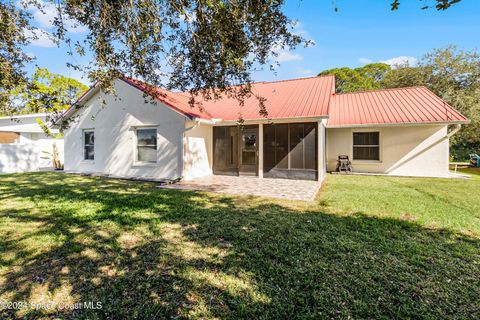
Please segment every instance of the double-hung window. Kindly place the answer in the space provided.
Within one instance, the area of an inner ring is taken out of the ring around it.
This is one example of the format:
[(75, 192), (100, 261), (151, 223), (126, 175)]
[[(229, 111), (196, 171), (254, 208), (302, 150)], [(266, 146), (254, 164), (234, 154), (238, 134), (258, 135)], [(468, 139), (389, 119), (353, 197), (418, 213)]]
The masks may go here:
[(369, 160), (380, 161), (380, 141), (379, 132), (353, 132), (353, 160)]
[(92, 130), (84, 130), (83, 133), (84, 154), (84, 160), (94, 160), (94, 131)]
[(139, 162), (144, 162), (157, 163), (157, 128), (136, 128), (137, 144), (137, 159), (135, 159)]

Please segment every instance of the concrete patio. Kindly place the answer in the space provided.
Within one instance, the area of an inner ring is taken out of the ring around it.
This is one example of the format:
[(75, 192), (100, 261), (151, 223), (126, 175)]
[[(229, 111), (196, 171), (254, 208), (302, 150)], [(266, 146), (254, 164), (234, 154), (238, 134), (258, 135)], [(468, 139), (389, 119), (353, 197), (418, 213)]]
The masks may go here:
[(236, 195), (249, 195), (294, 200), (313, 201), (320, 187), (320, 183), (317, 181), (291, 180), (283, 179), (273, 179), (267, 178), (259, 179), (258, 177), (242, 176), (227, 176), (213, 175), (213, 176), (183, 181), (173, 184), (157, 186), (161, 188), (188, 190), (194, 190), (211, 192)]

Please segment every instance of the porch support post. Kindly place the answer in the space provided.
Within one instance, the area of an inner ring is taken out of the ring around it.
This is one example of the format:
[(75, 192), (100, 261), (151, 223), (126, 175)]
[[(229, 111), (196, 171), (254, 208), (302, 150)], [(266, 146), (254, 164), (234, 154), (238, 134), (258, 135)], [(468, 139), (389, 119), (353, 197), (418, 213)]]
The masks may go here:
[(320, 120), (317, 125), (317, 180), (321, 182), (323, 180), (324, 154), (324, 142), (323, 142), (325, 138), (323, 134), (322, 121)]
[(264, 154), (263, 150), (264, 148), (263, 144), (264, 140), (263, 135), (263, 125), (261, 122), (259, 125), (259, 133), (258, 150), (259, 154), (258, 155), (258, 176), (259, 178), (263, 178), (263, 166), (264, 160), (263, 158)]

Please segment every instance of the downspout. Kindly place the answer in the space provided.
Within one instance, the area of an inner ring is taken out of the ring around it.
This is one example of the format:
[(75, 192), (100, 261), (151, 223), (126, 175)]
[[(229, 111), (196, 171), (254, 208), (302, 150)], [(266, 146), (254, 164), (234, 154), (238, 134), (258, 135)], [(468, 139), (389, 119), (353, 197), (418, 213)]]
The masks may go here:
[(461, 124), (456, 124), (454, 129), (450, 132), (447, 135), (448, 139), (449, 138), (456, 134), (461, 128)]

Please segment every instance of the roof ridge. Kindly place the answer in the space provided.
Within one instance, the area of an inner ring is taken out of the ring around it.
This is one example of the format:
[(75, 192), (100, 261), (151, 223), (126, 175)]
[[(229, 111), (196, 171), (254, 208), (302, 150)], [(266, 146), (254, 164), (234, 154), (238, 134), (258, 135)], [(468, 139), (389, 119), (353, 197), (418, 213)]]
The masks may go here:
[(428, 90), (429, 90), (426, 86), (422, 85), (417, 85), (419, 86), (412, 86), (404, 87), (392, 88), (380, 89), (366, 90), (350, 92), (339, 93), (335, 93), (335, 95), (346, 95), (350, 94), (367, 93), (375, 92), (392, 91), (406, 89), (424, 88)]
[[(312, 79), (317, 78), (332, 77), (336, 77), (333, 75), (319, 75), (315, 76), (303, 77), (291, 79), (285, 79), (270, 81), (258, 81), (249, 83), (252, 85), (257, 84), (268, 84), (272, 83), (289, 82), (294, 81)], [(233, 85), (225, 88), (229, 88), (238, 87), (243, 85), (245, 84), (236, 84), (238, 85)], [(188, 91), (179, 91), (181, 92), (176, 92), (179, 93), (183, 94), (187, 94), (190, 92)], [(214, 90), (218, 90), (218, 88), (213, 88)]]
[(319, 75), (315, 76), (303, 77), (291, 79), (285, 79), (270, 81), (261, 81), (253, 82), (250, 84), (266, 83), (270, 83), (287, 82), (301, 80), (311, 79), (315, 78), (330, 77), (336, 77), (333, 75)]

